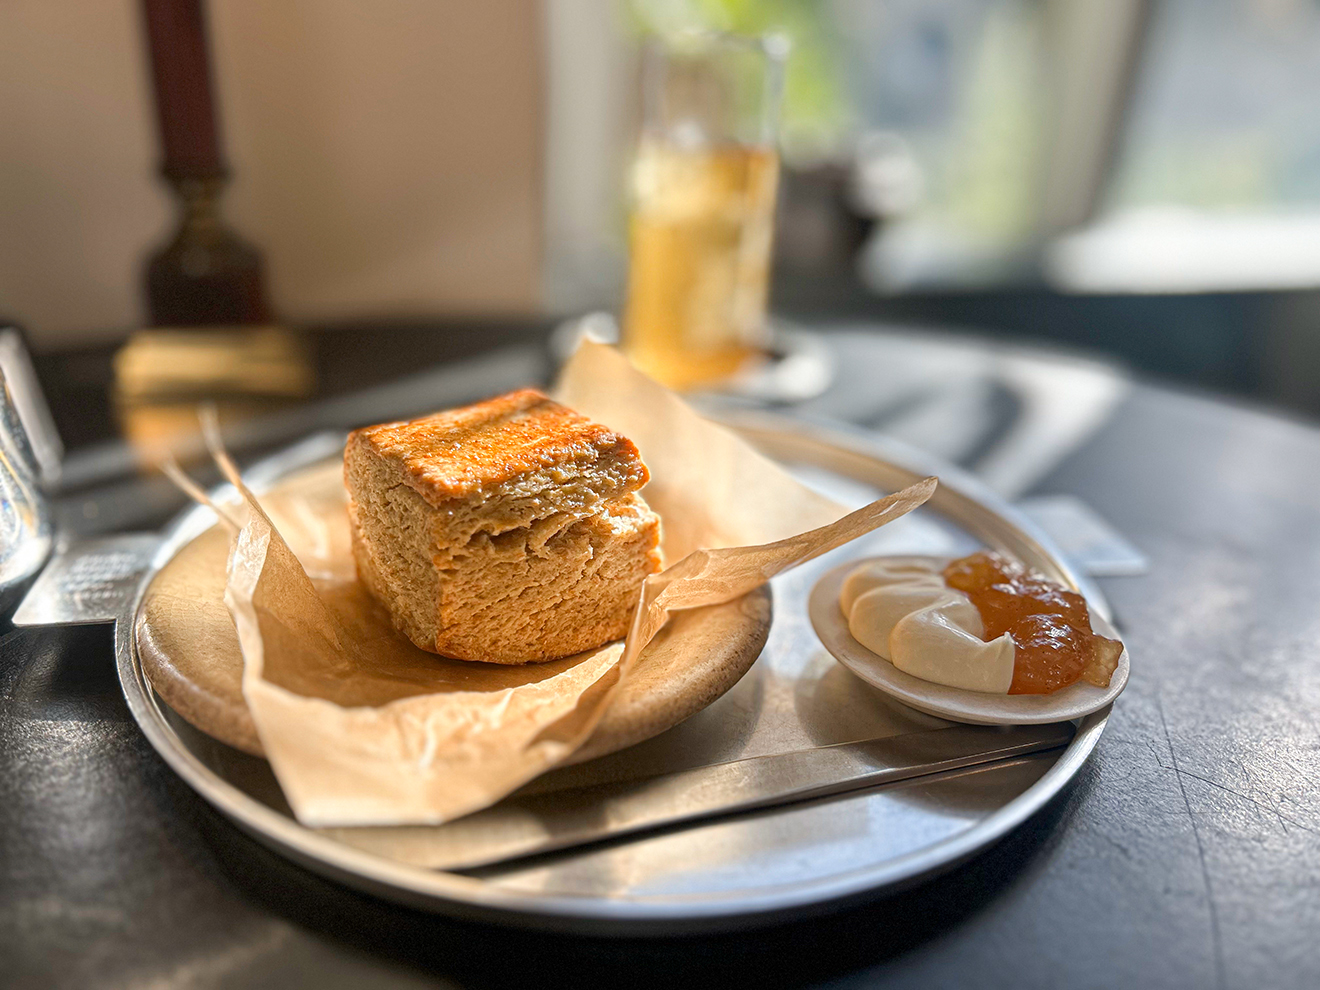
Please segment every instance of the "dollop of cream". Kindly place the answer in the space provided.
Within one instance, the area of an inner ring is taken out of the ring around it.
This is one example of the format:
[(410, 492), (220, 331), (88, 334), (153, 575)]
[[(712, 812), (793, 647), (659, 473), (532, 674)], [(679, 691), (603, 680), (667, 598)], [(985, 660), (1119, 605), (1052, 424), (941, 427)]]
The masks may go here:
[(868, 562), (851, 571), (841, 587), (840, 604), (854, 639), (904, 672), (932, 682), (979, 692), (1006, 694), (1012, 680), (1015, 655), (1014, 642), (1007, 633), (990, 642), (983, 642), (984, 627), (978, 610), (964, 593), (945, 585), (940, 561), (928, 557), (887, 557)]

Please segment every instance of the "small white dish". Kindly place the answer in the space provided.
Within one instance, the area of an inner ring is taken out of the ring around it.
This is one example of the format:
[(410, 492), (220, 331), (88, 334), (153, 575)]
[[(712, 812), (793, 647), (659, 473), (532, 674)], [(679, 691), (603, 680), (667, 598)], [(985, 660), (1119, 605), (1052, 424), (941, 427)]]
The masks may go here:
[[(851, 571), (875, 558), (866, 558), (842, 564), (823, 575), (812, 590), (808, 604), (810, 620), (823, 645), (844, 666), (866, 682), (911, 707), (925, 713), (955, 721), (976, 724), (1042, 724), (1076, 719), (1106, 707), (1123, 691), (1129, 676), (1129, 654), (1125, 646), (1107, 689), (1080, 682), (1049, 695), (1000, 695), (955, 688), (918, 678), (897, 669), (891, 663), (865, 647), (852, 636), (838, 601), (842, 584)], [(1108, 638), (1120, 638), (1109, 622), (1094, 609), (1089, 610), (1093, 631)], [(948, 558), (930, 558), (944, 565)]]

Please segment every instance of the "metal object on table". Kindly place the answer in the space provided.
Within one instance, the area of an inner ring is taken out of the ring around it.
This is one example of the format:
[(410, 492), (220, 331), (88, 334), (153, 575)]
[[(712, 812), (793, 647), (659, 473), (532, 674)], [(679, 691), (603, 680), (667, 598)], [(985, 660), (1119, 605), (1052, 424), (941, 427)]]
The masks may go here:
[[(705, 930), (744, 927), (817, 909), (826, 902), (860, 898), (945, 870), (996, 840), (1040, 808), (1079, 771), (1105, 727), (1107, 711), (1084, 718), (1066, 749), (884, 785), (858, 793), (744, 814), (579, 850), (482, 868), (469, 875), (430, 870), (355, 848), (349, 835), (305, 829), (293, 819), (266, 762), (239, 753), (191, 729), (154, 696), (137, 658), (131, 621), (154, 572), (215, 519), (209, 509), (196, 508), (172, 526), (115, 630), (119, 674), (131, 712), (158, 753), (202, 796), (254, 837), (317, 872), (390, 899), (462, 917), (532, 927), (612, 933)], [(1057, 580), (1083, 589), (1099, 612), (1104, 600), (1070, 570), (1044, 534), (1007, 504), (957, 469), (860, 431), (828, 430), (796, 421), (759, 415), (732, 423), (749, 441), (838, 498), (858, 502), (935, 472), (943, 483), (927, 508), (775, 580), (776, 617), (766, 649), (747, 677), (709, 708), (660, 736), (623, 752), (546, 774), (519, 793), (628, 780), (716, 764), (944, 727), (949, 724), (888, 702), (836, 664), (817, 643), (806, 618), (805, 599), (820, 573), (844, 559), (884, 552), (960, 552), (985, 543), (1008, 551)], [(322, 436), (252, 470), (258, 486), (326, 456), (336, 440)]]
[(160, 543), (160, 535), (152, 533), (132, 533), (80, 541), (58, 551), (30, 588), (12, 619), (14, 626), (73, 625), (114, 621), (133, 605), (140, 575), (148, 569)]
[(461, 870), (572, 848), (665, 827), (837, 795), (919, 777), (1063, 748), (1075, 735), (1072, 722), (1000, 728), (957, 726), (715, 764), (634, 781), (613, 782), (512, 796), (495, 806), (438, 828), (325, 830), (360, 849), (431, 869)]
[(1089, 575), (1099, 577), (1140, 576), (1149, 570), (1149, 562), (1145, 555), (1084, 501), (1072, 495), (1061, 494), (1035, 497), (1018, 501), (1018, 508), (1053, 537), (1072, 564)]

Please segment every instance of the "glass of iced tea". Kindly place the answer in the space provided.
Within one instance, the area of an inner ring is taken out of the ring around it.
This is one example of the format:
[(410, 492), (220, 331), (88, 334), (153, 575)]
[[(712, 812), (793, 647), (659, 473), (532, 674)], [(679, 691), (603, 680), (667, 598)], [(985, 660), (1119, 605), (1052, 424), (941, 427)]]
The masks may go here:
[(669, 386), (684, 389), (722, 380), (761, 358), (769, 345), (766, 310), (779, 160), (776, 145), (786, 41), (778, 36), (762, 38), (703, 33), (648, 43), (643, 68), (643, 131), (632, 175), (629, 285), (623, 332), (623, 346), (636, 366)]

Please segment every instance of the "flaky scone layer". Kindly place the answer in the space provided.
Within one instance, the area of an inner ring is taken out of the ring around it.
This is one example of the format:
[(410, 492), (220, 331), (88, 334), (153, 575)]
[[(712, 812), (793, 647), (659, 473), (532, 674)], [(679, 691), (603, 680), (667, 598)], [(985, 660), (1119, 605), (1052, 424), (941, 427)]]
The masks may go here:
[(625, 636), (643, 579), (660, 568), (660, 521), (639, 495), (633, 493), (581, 519), (560, 515), (494, 537), (481, 533), (462, 548), (449, 548), (434, 555), (431, 567), (414, 567), (409, 554), (398, 554), (395, 534), (373, 539), (381, 521), (367, 517), (355, 503), (350, 506), (354, 554), (362, 580), (390, 612), (396, 624), (418, 647), (453, 658), (511, 664), (550, 660), (599, 646)]

